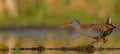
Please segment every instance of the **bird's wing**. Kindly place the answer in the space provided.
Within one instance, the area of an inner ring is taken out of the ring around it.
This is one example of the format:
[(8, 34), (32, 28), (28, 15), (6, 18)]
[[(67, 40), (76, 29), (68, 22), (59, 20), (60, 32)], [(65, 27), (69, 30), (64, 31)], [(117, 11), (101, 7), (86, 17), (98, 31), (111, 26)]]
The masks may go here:
[(113, 30), (113, 26), (105, 24), (91, 24), (89, 25), (82, 25), (81, 28), (86, 30), (93, 29), (100, 29), (106, 32), (107, 31), (111, 30), (112, 28)]

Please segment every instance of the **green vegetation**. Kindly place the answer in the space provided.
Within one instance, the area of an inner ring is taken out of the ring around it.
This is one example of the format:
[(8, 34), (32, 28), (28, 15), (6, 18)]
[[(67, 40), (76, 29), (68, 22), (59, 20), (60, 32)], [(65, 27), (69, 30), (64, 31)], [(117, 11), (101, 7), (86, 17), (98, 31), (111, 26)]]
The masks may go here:
[[(72, 19), (77, 19), (82, 23), (99, 23), (104, 22), (104, 21), (108, 15), (112, 16), (112, 20), (114, 23), (115, 24), (119, 26), (119, 23), (118, 25), (120, 18), (119, 19), (120, 11), (120, 7), (119, 3), (120, 1), (116, 0), (101, 0), (103, 1), (99, 0), (89, 0), (91, 1), (85, 0), (80, 1), (78, 0), (58, 0), (60, 1), (54, 0), (12, 0), (8, 1), (7, 0), (3, 1), (0, 1), (0, 26), (2, 27), (15, 26), (13, 25), (18, 26), (30, 26), (28, 25), (35, 26), (59, 26)], [(4, 8), (5, 7), (7, 8)]]

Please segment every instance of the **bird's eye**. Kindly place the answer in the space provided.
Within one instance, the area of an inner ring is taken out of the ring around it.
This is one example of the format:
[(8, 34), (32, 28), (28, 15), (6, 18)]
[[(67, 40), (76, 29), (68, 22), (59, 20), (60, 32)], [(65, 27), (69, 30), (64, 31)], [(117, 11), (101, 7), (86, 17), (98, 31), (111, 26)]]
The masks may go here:
[(72, 24), (74, 22), (69, 22)]

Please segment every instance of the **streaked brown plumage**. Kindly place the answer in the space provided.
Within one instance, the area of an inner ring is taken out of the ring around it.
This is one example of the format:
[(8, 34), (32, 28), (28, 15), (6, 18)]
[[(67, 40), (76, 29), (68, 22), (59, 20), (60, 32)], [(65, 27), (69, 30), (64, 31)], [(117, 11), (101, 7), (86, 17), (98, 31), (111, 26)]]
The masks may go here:
[(106, 23), (100, 24), (95, 24), (85, 25), (78, 23), (80, 22), (76, 20), (72, 20), (68, 23), (61, 27), (73, 26), (79, 33), (80, 33), (92, 38), (96, 40), (97, 41), (94, 41), (90, 44), (95, 44), (93, 43), (97, 42), (102, 39), (103, 41), (103, 43), (100, 47), (105, 43), (108, 41), (104, 38), (108, 35), (112, 33), (110, 32), (112, 32), (114, 28), (117, 28), (112, 24), (111, 19), (112, 18), (108, 17)]

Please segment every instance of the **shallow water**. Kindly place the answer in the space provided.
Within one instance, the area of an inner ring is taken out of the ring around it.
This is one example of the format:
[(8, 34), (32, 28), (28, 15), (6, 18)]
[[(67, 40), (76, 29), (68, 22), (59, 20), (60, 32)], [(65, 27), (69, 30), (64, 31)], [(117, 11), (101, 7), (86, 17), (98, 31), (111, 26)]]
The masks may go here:
[[(16, 30), (4, 30), (0, 31), (0, 42), (6, 45), (8, 45), (9, 49), (14, 48), (27, 48), (38, 47), (38, 45), (41, 45), (46, 48), (55, 48), (68, 47), (72, 47), (86, 45), (93, 41), (94, 39), (88, 37), (77, 33), (73, 30), (65, 29), (58, 29), (54, 28), (56, 29), (32, 29)], [(102, 48), (113, 48), (113, 50), (105, 50), (107, 49), (101, 50), (95, 50), (91, 52), (83, 51), (69, 51), (53, 50), (45, 50), (41, 52), (42, 51), (34, 50), (10, 50), (5, 54), (120, 54), (120, 38), (119, 34), (120, 36), (120, 32), (118, 29), (117, 31), (113, 31), (113, 33), (111, 35), (107, 36), (108, 42), (102, 46), (104, 47)], [(98, 43), (97, 43), (94, 45), (96, 49), (97, 46), (98, 48), (101, 43), (102, 42), (100, 42)], [(119, 49), (114, 49), (114, 48), (118, 48)], [(5, 53), (4, 51), (3, 53)]]

